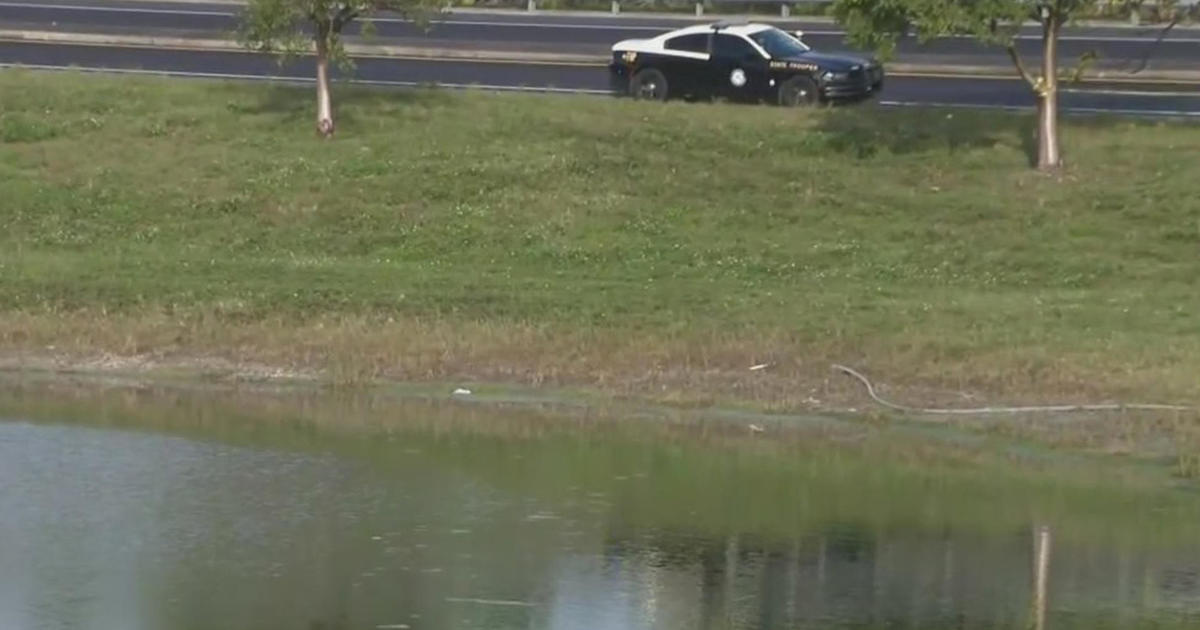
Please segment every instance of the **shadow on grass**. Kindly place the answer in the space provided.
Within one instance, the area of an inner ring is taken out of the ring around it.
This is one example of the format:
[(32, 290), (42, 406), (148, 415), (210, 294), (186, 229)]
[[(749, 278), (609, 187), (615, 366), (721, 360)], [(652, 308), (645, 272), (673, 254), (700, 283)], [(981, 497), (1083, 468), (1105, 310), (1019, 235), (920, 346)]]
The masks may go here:
[[(860, 158), (869, 158), (883, 152), (899, 155), (919, 153), (954, 153), (975, 149), (1007, 147), (1021, 151), (1031, 166), (1035, 165), (1037, 156), (1036, 117), (1034, 111), (992, 111), (937, 107), (892, 109), (868, 105), (829, 109), (818, 128), (827, 136), (826, 144), (830, 149)], [(1151, 127), (1169, 123), (1159, 120), (1098, 115), (1072, 115), (1064, 113), (1059, 116), (1062, 133), (1069, 134), (1081, 130), (1110, 129), (1119, 125), (1141, 127)]]
[(933, 152), (948, 152), (952, 154), (960, 151), (1001, 146), (1017, 147), (1031, 157), (1036, 146), (1023, 138), (1032, 136), (1034, 120), (1030, 116), (1018, 113), (977, 112), (965, 110), (929, 109), (887, 109), (865, 105), (832, 109), (824, 115), (819, 128), (827, 136), (827, 145), (833, 150), (860, 158), (871, 158), (882, 152), (900, 155)]
[[(335, 81), (331, 87), (334, 108), (339, 127), (354, 124), (358, 116), (381, 115), (397, 108), (416, 106), (426, 107), (444, 104), (450, 99), (445, 91), (430, 87), (413, 88), (377, 87), (351, 84), (344, 81)], [(316, 109), (316, 84), (269, 84), (258, 90), (249, 99), (244, 85), (226, 85), (229, 111), (239, 115), (266, 116), (276, 117), (288, 123), (314, 118)]]

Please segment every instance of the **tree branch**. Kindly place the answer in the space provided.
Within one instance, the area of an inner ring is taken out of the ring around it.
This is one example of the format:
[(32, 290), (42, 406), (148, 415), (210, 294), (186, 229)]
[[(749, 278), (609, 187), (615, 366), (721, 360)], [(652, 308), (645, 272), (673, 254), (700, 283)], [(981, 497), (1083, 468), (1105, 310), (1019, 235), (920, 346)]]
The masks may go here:
[(1028, 71), (1018, 50), (1017, 51), (1015, 40), (1010, 40), (1006, 47), (1008, 53), (1020, 77), (1032, 88), (1037, 87), (1037, 82)]
[(1131, 71), (1131, 74), (1139, 73), (1147, 68), (1149, 62), (1156, 52), (1168, 34), (1181, 20), (1186, 11), (1176, 11), (1171, 21), (1163, 28), (1142, 59), (1137, 68)]
[(345, 25), (359, 16), (361, 12), (359, 8), (350, 4), (342, 4), (333, 19), (332, 25), (334, 32), (340, 32)]

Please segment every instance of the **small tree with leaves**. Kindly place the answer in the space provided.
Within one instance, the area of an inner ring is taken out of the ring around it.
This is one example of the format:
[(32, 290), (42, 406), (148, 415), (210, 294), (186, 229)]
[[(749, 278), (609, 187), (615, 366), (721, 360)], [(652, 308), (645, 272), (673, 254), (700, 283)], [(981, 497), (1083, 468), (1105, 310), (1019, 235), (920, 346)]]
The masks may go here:
[[(1027, 83), (1036, 99), (1038, 114), (1037, 137), (1037, 167), (1050, 172), (1062, 165), (1058, 128), (1059, 61), (1058, 42), (1062, 27), (1097, 0), (835, 0), (833, 15), (846, 29), (852, 43), (877, 50), (884, 58), (893, 52), (900, 37), (913, 30), (921, 42), (945, 35), (969, 35), (982, 42), (1002, 46), (1006, 49), (1019, 76)], [(1042, 54), (1040, 71), (1030, 71), (1017, 47), (1021, 26), (1031, 21), (1040, 25)], [(1082, 59), (1074, 74), (1079, 75), (1088, 59)]]
[(239, 38), (243, 45), (255, 51), (279, 54), (281, 62), (297, 55), (315, 54), (317, 95), (317, 131), (324, 138), (332, 137), (335, 128), (329, 82), (331, 62), (348, 71), (354, 66), (343, 44), (343, 31), (354, 20), (362, 18), (362, 33), (371, 33), (370, 15), (380, 11), (395, 11), (423, 29), (428, 28), (430, 15), (436, 10), (436, 0), (249, 0), (242, 14)]

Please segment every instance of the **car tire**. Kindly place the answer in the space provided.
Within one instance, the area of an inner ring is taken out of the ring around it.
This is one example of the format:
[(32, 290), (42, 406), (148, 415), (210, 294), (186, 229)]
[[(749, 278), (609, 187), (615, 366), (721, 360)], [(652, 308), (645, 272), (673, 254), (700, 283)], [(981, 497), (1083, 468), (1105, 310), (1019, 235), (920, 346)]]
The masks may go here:
[(630, 82), (630, 95), (636, 100), (649, 100), (666, 101), (668, 96), (668, 83), (664, 74), (659, 70), (652, 68), (648, 68), (635, 73)]
[(780, 84), (778, 91), (778, 105), (786, 107), (810, 107), (819, 103), (820, 99), (819, 88), (813, 80), (807, 77), (797, 76), (789, 79)]

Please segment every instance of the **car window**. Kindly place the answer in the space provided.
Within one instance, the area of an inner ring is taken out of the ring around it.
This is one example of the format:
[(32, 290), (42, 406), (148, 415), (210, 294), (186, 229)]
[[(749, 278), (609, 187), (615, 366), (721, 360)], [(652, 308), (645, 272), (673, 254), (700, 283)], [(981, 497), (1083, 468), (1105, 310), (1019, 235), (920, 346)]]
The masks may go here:
[(749, 42), (738, 36), (726, 34), (717, 34), (714, 39), (713, 44), (713, 56), (732, 59), (761, 58), (761, 56)]
[(809, 51), (808, 47), (795, 37), (777, 28), (770, 28), (749, 35), (749, 36), (773, 58), (782, 58), (793, 57)]
[(678, 36), (668, 39), (665, 43), (665, 49), (700, 53), (708, 53), (708, 34), (703, 33)]

